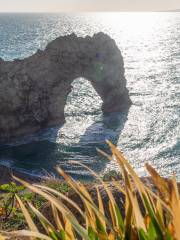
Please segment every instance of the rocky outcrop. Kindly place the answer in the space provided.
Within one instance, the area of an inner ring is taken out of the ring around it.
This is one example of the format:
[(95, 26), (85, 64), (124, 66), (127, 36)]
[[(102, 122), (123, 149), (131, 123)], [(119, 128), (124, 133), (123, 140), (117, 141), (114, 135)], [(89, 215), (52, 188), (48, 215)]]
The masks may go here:
[(0, 60), (0, 140), (5, 141), (12, 137), (31, 133), (46, 127), (64, 123), (65, 119), (64, 114), (64, 109), (67, 97), (71, 90), (71, 84), (74, 79), (79, 77), (83, 77), (89, 80), (103, 101), (102, 110), (104, 113), (121, 111), (129, 106), (131, 102), (129, 98), (128, 91), (126, 87), (126, 80), (124, 76), (124, 65), (122, 55), (115, 42), (107, 35), (103, 33), (99, 33), (91, 37), (88, 36), (84, 38), (78, 37), (74, 34), (58, 38), (47, 45), (46, 49), (43, 51), (38, 50), (36, 54), (23, 60), (6, 61)]

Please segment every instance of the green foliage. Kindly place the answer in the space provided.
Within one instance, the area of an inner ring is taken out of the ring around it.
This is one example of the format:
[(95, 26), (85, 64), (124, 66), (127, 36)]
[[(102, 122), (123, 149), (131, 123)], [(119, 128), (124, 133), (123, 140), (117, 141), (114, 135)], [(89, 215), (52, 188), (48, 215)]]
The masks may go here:
[[(16, 193), (24, 203), (31, 201), (35, 206), (39, 210), (43, 205), (47, 201), (42, 197), (41, 196), (29, 191), (29, 190), (22, 185), (18, 185), (13, 182), (8, 183), (10, 184), (6, 184), (0, 185), (0, 191), (2, 191), (2, 193), (0, 199), (0, 229), (4, 230), (21, 229), (26, 225), (25, 219), (23, 214), (17, 202), (15, 197)], [(36, 215), (31, 211), (31, 216), (35, 219), (36, 219)]]
[[(147, 187), (137, 175), (123, 155), (118, 151), (114, 145), (108, 142), (112, 152), (113, 157), (119, 165), (122, 176), (121, 181), (117, 180), (112, 177), (111, 181), (111, 185), (107, 182), (100, 178), (91, 170), (85, 166), (96, 178), (100, 184), (96, 185), (97, 197), (97, 203), (94, 202), (93, 198), (89, 193), (86, 187), (81, 183), (77, 182), (65, 173), (62, 169), (58, 168), (58, 172), (63, 176), (67, 185), (77, 193), (83, 204), (83, 210), (64, 193), (64, 187), (55, 187), (51, 185), (47, 186), (39, 185), (32, 185), (22, 180), (15, 178), (36, 196), (40, 195), (40, 202), (45, 200), (49, 202), (50, 210), (53, 217), (49, 220), (43, 215), (40, 207), (35, 205), (34, 197), (26, 198), (18, 197), (17, 192), (15, 195), (15, 201), (19, 204), (30, 231), (20, 231), (3, 233), (3, 236), (7, 236), (14, 237), (21, 236), (25, 237), (30, 236), (36, 239), (59, 240), (71, 240), (75, 239), (92, 240), (176, 240), (180, 239), (180, 201), (177, 183), (174, 177), (168, 181), (159, 176), (155, 169), (146, 163), (146, 167), (152, 178), (154, 184), (157, 190), (154, 193), (151, 188)], [(123, 196), (125, 200), (124, 205), (125, 216), (123, 219), (121, 209), (114, 197), (110, 187), (112, 184)], [(108, 206), (106, 209), (99, 189), (99, 185), (106, 191), (108, 198)], [(36, 228), (35, 217), (43, 227), (42, 233)], [(112, 157), (99, 150), (99, 152), (111, 160)], [(74, 209), (81, 218), (81, 223), (78, 217), (74, 213)], [(75, 162), (82, 166), (83, 164)], [(124, 182), (122, 187), (122, 180)]]
[(69, 191), (69, 187), (67, 183), (63, 181), (61, 181), (61, 182), (55, 179), (51, 180), (47, 180), (45, 183), (46, 186), (50, 188), (54, 189), (61, 193), (67, 193)]
[(17, 185), (16, 183), (12, 182), (8, 184), (6, 184), (0, 185), (0, 190), (5, 192), (14, 194), (24, 190), (25, 188), (25, 187), (21, 185)]
[[(17, 185), (16, 183), (12, 182), (8, 183), (10, 184), (6, 184), (0, 185), (0, 190), (7, 194), (5, 194), (1, 197), (0, 206), (0, 217), (6, 219), (11, 215), (11, 213), (15, 212), (16, 211), (15, 202), (15, 194), (19, 194), (21, 192), (25, 190), (25, 187), (21, 185)], [(26, 197), (25, 193), (23, 196)]]
[(22, 199), (23, 197), (25, 201), (26, 200), (30, 199), (28, 194), (32, 195), (32, 193), (28, 192), (26, 194), (26, 190), (24, 186), (20, 185), (18, 185), (14, 182), (9, 182), (11, 183), (7, 184), (0, 185), (0, 191), (2, 192), (0, 200), (0, 229), (5, 230), (14, 229), (12, 228), (18, 229), (22, 228), (26, 225), (24, 216), (19, 208), (16, 203), (15, 196), (17, 194), (22, 195)]
[(110, 170), (110, 171), (104, 174), (102, 180), (103, 178), (103, 181), (120, 180), (122, 180), (122, 176), (120, 172), (118, 172), (115, 170)]
[(9, 217), (7, 218), (9, 219), (2, 219), (2, 217), (0, 217), (0, 229), (4, 231), (12, 231), (12, 229), (20, 230), (21, 229), (25, 228), (27, 225), (25, 221), (25, 220), (24, 216), (20, 210), (18, 211), (17, 212), (17, 208), (15, 212), (14, 210)]

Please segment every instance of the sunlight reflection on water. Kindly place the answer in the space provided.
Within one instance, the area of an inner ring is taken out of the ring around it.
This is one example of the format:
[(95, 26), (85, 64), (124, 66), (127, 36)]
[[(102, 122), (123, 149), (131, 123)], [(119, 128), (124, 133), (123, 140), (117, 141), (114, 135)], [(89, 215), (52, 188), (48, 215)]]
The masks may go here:
[(102, 13), (100, 14), (62, 15), (34, 15), (22, 16), (17, 15), (6, 17), (0, 16), (0, 40), (1, 44), (0, 57), (11, 59), (18, 57), (22, 58), (35, 52), (37, 48), (44, 48), (47, 43), (58, 36), (74, 32), (80, 36), (92, 35), (96, 32), (102, 31), (107, 33), (115, 40), (122, 52), (125, 64), (127, 84), (133, 104), (128, 114), (122, 114), (108, 118), (103, 118), (101, 111), (101, 100), (87, 80), (77, 78), (73, 83), (73, 90), (69, 95), (66, 107), (66, 124), (60, 129), (54, 128), (37, 135), (22, 139), (18, 144), (25, 144), (6, 149), (2, 146), (0, 156), (4, 163), (9, 158), (12, 166), (39, 174), (42, 168), (52, 172), (54, 165), (58, 164), (62, 166), (74, 175), (87, 177), (87, 172), (78, 167), (70, 166), (67, 161), (73, 159), (86, 163), (100, 173), (117, 167), (115, 163), (106, 161), (98, 156), (95, 149), (96, 145), (105, 148), (104, 142), (107, 138), (114, 141), (130, 160), (133, 166), (144, 176), (144, 162), (147, 161), (157, 167), (161, 174), (168, 175), (175, 171), (180, 174), (179, 158), (180, 154), (179, 133), (179, 125), (180, 113), (179, 109), (180, 85), (180, 13)]

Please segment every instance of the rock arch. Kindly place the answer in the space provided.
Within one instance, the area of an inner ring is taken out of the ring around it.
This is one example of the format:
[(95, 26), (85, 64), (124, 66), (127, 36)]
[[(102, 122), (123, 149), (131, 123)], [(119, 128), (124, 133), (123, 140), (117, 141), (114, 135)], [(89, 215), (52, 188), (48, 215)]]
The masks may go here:
[(104, 113), (121, 111), (128, 107), (131, 103), (126, 85), (126, 80), (124, 76), (124, 65), (122, 55), (115, 42), (107, 35), (103, 33), (98, 33), (91, 37), (88, 36), (84, 38), (78, 37), (74, 34), (58, 38), (47, 45), (44, 51), (38, 50), (37, 53), (23, 60), (6, 61), (0, 60), (0, 140), (5, 141), (12, 137), (32, 133), (43, 128), (52, 126), (64, 123), (65, 119), (64, 114), (64, 109), (67, 97), (71, 89), (71, 83), (75, 78), (82, 77), (89, 80), (103, 101), (102, 110)]

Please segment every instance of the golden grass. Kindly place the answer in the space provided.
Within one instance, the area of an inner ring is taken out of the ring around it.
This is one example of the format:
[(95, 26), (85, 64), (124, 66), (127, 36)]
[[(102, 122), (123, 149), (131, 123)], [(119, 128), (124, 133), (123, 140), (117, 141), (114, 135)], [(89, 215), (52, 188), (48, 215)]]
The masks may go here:
[[(64, 178), (66, 182), (82, 200), (84, 206), (83, 210), (73, 201), (63, 194), (46, 186), (38, 185), (32, 185), (22, 180), (15, 177), (14, 178), (30, 190), (40, 195), (50, 202), (51, 209), (48, 210), (53, 212), (53, 224), (37, 209), (33, 206), (31, 202), (23, 202), (19, 196), (15, 196), (19, 204), (29, 227), (29, 230), (23, 230), (5, 233), (1, 233), (0, 240), (9, 239), (13, 239), (20, 236), (25, 236), (29, 239), (66, 240), (73, 240), (77, 239), (90, 240), (151, 240), (180, 240), (180, 202), (178, 188), (175, 176), (167, 181), (159, 175), (153, 167), (145, 163), (146, 168), (150, 175), (157, 189), (155, 193), (143, 183), (124, 156), (113, 144), (108, 141), (108, 144), (112, 152), (112, 156), (110, 156), (100, 150), (97, 150), (111, 160), (113, 155), (119, 165), (123, 177), (124, 185), (123, 189), (122, 182), (113, 180), (112, 183), (118, 191), (120, 191), (125, 198), (124, 208), (125, 210), (125, 217), (123, 218), (120, 208), (115, 199), (109, 187), (109, 184), (101, 179), (91, 170), (85, 166), (96, 178), (107, 193), (108, 199), (108, 209), (105, 209), (101, 194), (98, 185), (96, 187), (98, 204), (96, 205), (85, 186), (81, 183), (74, 180), (58, 167), (57, 170)], [(39, 231), (32, 217), (32, 212), (36, 215), (44, 229), (43, 233)], [(83, 220), (83, 225), (72, 212), (73, 207), (80, 214)], [(111, 216), (107, 218), (107, 210)], [(144, 209), (142, 214), (142, 208)]]

